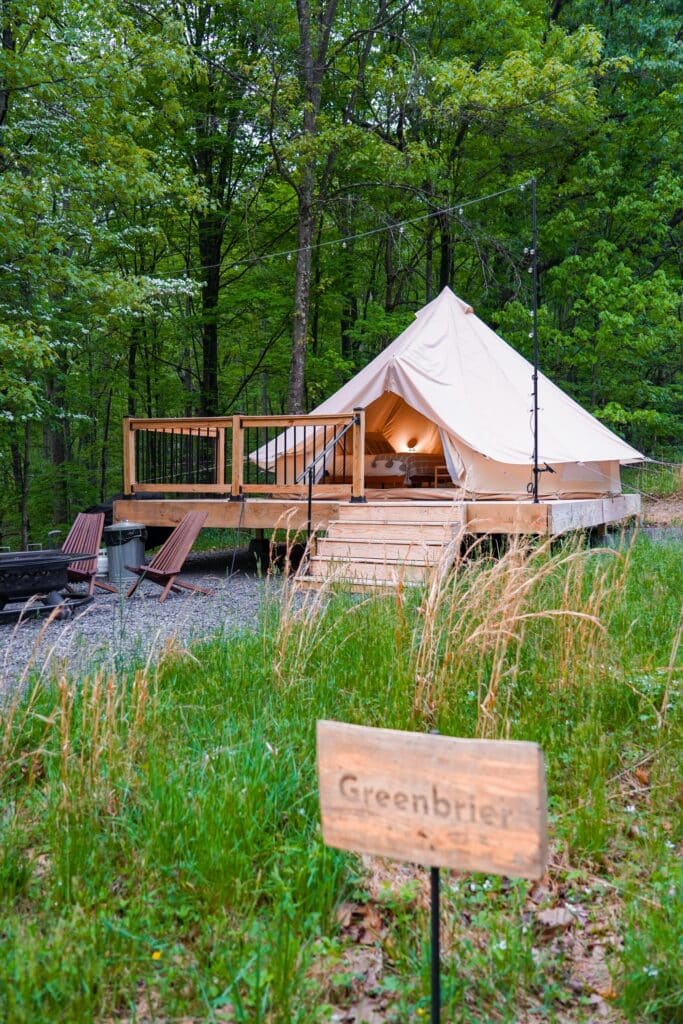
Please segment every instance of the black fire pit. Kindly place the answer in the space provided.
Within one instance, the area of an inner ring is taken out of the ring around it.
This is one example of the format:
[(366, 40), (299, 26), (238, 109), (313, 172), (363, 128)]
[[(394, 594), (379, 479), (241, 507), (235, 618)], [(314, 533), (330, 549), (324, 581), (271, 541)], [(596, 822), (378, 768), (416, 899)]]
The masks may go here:
[(40, 550), (8, 553), (0, 553), (0, 621), (18, 617), (23, 609), (4, 611), (6, 605), (15, 602), (24, 602), (35, 597), (43, 606), (31, 605), (31, 614), (37, 613), (48, 614), (57, 606), (62, 606), (67, 615), (74, 608), (90, 602), (91, 598), (65, 596), (60, 592), (67, 587), (68, 580), (67, 573), (69, 563), (81, 560), (90, 556), (81, 553), (69, 554), (53, 550)]

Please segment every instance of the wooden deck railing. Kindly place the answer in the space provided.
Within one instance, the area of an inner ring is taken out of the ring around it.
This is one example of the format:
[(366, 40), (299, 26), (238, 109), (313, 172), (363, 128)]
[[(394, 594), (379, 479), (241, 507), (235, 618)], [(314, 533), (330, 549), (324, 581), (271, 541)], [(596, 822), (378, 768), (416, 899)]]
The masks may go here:
[[(136, 493), (228, 495), (238, 501), (245, 495), (304, 495), (307, 490), (305, 471), (310, 462), (327, 447), (330, 453), (317, 463), (314, 490), (316, 497), (348, 495), (357, 501), (364, 497), (364, 411), (357, 410), (345, 414), (330, 416), (242, 416), (202, 418), (126, 418), (123, 423), (123, 453), (124, 493), (132, 495)], [(352, 427), (337, 444), (336, 438), (350, 423)]]

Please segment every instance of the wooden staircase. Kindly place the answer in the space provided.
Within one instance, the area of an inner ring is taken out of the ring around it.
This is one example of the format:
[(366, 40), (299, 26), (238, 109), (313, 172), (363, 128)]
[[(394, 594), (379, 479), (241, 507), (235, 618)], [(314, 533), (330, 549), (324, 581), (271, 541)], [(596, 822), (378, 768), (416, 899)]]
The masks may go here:
[(444, 550), (462, 532), (464, 521), (464, 506), (453, 502), (411, 501), (400, 502), (371, 502), (363, 504), (340, 504), (337, 518), (330, 521), (326, 536), (320, 536), (313, 542), (311, 556), (303, 562), (296, 577), (297, 587), (316, 590), (326, 582), (337, 581), (357, 590), (394, 587), (400, 584), (419, 584), (426, 581), (431, 570), (443, 556)]

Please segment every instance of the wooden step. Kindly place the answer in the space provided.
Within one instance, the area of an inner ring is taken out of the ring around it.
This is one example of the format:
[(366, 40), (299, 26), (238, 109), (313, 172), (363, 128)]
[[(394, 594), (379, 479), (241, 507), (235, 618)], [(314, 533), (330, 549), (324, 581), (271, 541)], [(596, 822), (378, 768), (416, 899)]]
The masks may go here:
[(359, 559), (377, 561), (386, 561), (417, 564), (433, 564), (438, 562), (444, 550), (444, 545), (440, 541), (416, 542), (409, 540), (380, 540), (375, 537), (356, 537), (346, 539), (318, 537), (316, 555), (332, 560), (345, 561)]
[(323, 579), (348, 579), (356, 581), (369, 580), (416, 582), (423, 582), (429, 568), (423, 564), (414, 564), (398, 562), (363, 560), (356, 559), (345, 561), (332, 561), (320, 556), (311, 556), (308, 565), (308, 576)]
[(351, 540), (361, 537), (375, 537), (388, 540), (405, 540), (417, 543), (426, 542), (449, 543), (460, 531), (463, 525), (459, 522), (395, 522), (341, 521), (334, 520), (329, 523), (327, 537), (334, 540)]
[(372, 588), (424, 583), (449, 546), (462, 532), (464, 521), (464, 507), (461, 503), (421, 501), (392, 502), (355, 504), (339, 504), (337, 517), (328, 524), (327, 536), (318, 536), (314, 553), (297, 578), (297, 585), (306, 588), (320, 587), (327, 582), (338, 583), (353, 590), (368, 590)]
[(397, 523), (402, 522), (435, 523), (463, 523), (464, 517), (462, 504), (433, 502), (409, 502), (404, 504), (392, 503), (340, 504), (338, 510), (338, 522), (354, 522)]
[(338, 586), (346, 591), (357, 593), (367, 593), (373, 590), (379, 594), (390, 594), (396, 591), (398, 587), (398, 581), (392, 580), (360, 579), (334, 577), (328, 580), (322, 577), (304, 576), (297, 575), (294, 579), (294, 585), (297, 590), (310, 590), (314, 591), (318, 590), (328, 582)]

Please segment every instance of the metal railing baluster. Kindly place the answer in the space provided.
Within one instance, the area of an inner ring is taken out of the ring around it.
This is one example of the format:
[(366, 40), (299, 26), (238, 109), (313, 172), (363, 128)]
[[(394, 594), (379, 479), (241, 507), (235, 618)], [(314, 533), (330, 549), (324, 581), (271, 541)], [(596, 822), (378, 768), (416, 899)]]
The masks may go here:
[[(350, 473), (350, 452), (346, 435), (358, 420), (328, 416), (283, 416), (254, 416), (248, 425), (243, 422), (248, 417), (241, 417), (241, 449), (243, 453), (239, 482), (255, 485), (264, 493), (302, 484), (308, 490), (320, 485), (322, 490), (332, 480), (344, 480)], [(131, 418), (124, 421), (130, 425), (124, 437), (124, 478), (141, 487), (146, 482), (161, 494), (179, 487), (180, 491), (202, 490), (201, 485), (210, 485), (218, 494), (227, 481), (234, 492), (232, 463), (237, 457), (238, 446), (231, 445), (232, 458), (228, 455), (223, 432), (234, 429), (235, 418), (149, 418), (148, 422)], [(247, 453), (255, 449), (262, 452), (261, 458), (250, 460)], [(356, 479), (360, 472), (354, 459), (354, 487), (363, 486)], [(225, 456), (220, 453), (223, 444)]]

